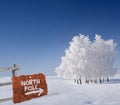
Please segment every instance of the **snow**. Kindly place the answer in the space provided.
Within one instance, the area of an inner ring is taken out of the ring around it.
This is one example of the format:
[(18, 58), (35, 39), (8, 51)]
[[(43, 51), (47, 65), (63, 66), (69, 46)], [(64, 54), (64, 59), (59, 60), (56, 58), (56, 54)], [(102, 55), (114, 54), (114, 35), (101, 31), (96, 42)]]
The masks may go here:
[(0, 77), (0, 83), (7, 82), (11, 82), (11, 78), (9, 77)]
[[(110, 79), (110, 82), (106, 83), (99, 84), (91, 83), (90, 84), (84, 83), (82, 85), (74, 83), (74, 81), (72, 80), (67, 80), (60, 78), (59, 78), (56, 76), (47, 76), (47, 81), (49, 92), (48, 90), (48, 95), (37, 98), (27, 101), (17, 104), (20, 105), (120, 105), (120, 74), (117, 74), (114, 78)], [(3, 98), (12, 97), (12, 86), (2, 86), (4, 87), (0, 87), (0, 99)], [(0, 105), (14, 105), (12, 101), (8, 101), (6, 102), (1, 102)], [(0, 81), (4, 80), (2, 81), (8, 80), (8, 78), (3, 77), (5, 78), (0, 78)]]

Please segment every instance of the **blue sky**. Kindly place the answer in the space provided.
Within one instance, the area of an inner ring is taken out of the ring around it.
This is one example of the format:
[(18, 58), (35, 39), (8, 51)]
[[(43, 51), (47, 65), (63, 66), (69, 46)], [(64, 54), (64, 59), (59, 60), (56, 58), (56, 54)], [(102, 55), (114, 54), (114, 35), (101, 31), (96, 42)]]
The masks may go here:
[[(61, 63), (61, 58), (64, 54), (65, 49), (68, 48), (70, 42), (73, 36), (77, 35), (81, 33), (82, 34), (89, 35), (92, 40), (95, 34), (100, 34), (105, 39), (114, 39), (115, 42), (118, 43), (117, 50), (120, 51), (120, 0), (0, 0), (0, 67), (7, 67), (13, 65), (14, 63), (19, 65), (20, 69), (19, 74), (24, 74), (37, 73), (41, 72), (47, 75), (55, 75), (54, 71), (56, 67)], [(120, 67), (120, 57), (118, 52), (116, 59), (116, 66)]]

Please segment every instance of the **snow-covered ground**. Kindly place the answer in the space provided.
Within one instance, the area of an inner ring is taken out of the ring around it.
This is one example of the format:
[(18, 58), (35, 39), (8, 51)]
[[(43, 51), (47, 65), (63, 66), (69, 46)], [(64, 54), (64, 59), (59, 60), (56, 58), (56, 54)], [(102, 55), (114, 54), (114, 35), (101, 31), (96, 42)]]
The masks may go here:
[[(55, 76), (48, 76), (47, 79), (48, 88), (49, 90), (48, 95), (38, 98), (33, 99), (25, 102), (20, 103), (17, 105), (120, 105), (120, 74), (118, 74), (112, 79), (111, 79), (109, 83), (99, 84), (91, 84), (93, 83), (87, 84), (85, 83), (81, 85), (80, 84), (76, 84), (72, 81), (74, 80), (66, 80), (58, 78)], [(12, 97), (12, 86), (2, 86), (4, 87), (0, 87), (0, 99), (3, 98), (8, 97)], [(14, 105), (12, 101), (6, 101), (8, 102), (4, 102), (0, 103), (0, 105)], [(0, 78), (0, 82), (4, 81), (8, 81), (10, 79), (8, 78)]]

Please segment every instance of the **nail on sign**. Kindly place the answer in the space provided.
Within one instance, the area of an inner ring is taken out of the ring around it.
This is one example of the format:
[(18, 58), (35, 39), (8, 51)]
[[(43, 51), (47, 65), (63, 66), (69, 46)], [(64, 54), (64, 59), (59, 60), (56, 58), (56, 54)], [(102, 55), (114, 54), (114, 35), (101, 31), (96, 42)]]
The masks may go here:
[(24, 75), (17, 77), (16, 76), (12, 78), (13, 90), (13, 101), (14, 103), (18, 103), (24, 101), (29, 100), (33, 98), (40, 97), (40, 96), (47, 95), (48, 92), (47, 85), (44, 74), (40, 73), (41, 74), (26, 75)]

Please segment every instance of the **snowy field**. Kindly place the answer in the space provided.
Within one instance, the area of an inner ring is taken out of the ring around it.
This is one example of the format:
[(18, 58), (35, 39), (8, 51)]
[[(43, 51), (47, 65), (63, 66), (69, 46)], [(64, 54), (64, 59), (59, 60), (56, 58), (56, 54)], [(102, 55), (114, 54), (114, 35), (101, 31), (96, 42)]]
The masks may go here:
[[(113, 78), (111, 79), (109, 83), (99, 84), (92, 84), (94, 83), (87, 84), (85, 83), (81, 85), (80, 84), (76, 84), (72, 81), (74, 80), (66, 80), (58, 78), (55, 76), (49, 76), (47, 77), (47, 81), (49, 92), (48, 90), (48, 95), (38, 98), (34, 99), (24, 102), (23, 102), (17, 105), (120, 105), (120, 74), (118, 74)], [(8, 97), (12, 97), (12, 91), (11, 86), (2, 86), (4, 87), (0, 87), (0, 99), (3, 98)], [(4, 102), (0, 103), (0, 105), (15, 105), (11, 102), (13, 101), (6, 101), (8, 102)], [(0, 82), (4, 81), (8, 81), (10, 79), (8, 78), (0, 78)]]

